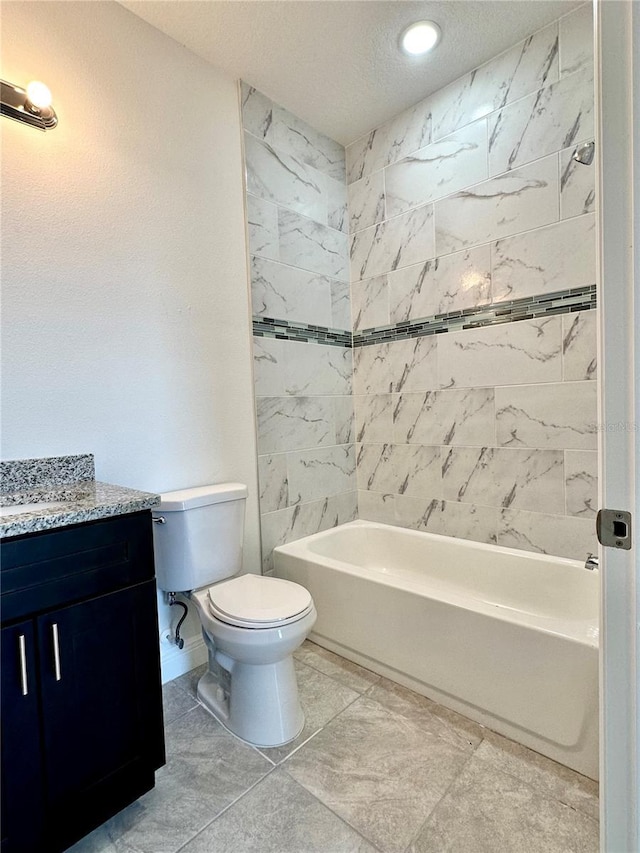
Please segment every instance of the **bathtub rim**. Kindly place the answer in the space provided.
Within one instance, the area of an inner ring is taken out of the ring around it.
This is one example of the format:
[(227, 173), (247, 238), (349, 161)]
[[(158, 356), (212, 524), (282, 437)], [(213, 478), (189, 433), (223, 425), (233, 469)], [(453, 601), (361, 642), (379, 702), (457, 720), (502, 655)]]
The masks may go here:
[(563, 566), (575, 571), (588, 572), (580, 561), (463, 539), (361, 519), (357, 519), (299, 539), (274, 548), (274, 561), (278, 555), (308, 562), (365, 579), (371, 582), (442, 602), (472, 612), (515, 624), (523, 624), (532, 629), (594, 648), (599, 648), (599, 605), (591, 619), (560, 618), (509, 607), (447, 590), (442, 590), (392, 574), (387, 575), (308, 550), (308, 542), (327, 538), (342, 528), (373, 528), (398, 531), (413, 538), (433, 540), (449, 545), (453, 542), (469, 552), (478, 550)]

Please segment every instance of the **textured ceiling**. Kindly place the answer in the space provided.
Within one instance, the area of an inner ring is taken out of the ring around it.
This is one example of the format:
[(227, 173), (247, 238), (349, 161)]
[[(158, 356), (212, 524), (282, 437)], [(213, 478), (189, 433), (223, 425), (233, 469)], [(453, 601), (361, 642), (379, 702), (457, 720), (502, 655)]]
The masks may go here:
[[(530, 34), (547, 23), (582, 4), (580, 0), (374, 0), (121, 0), (122, 5), (231, 76), (242, 78), (331, 138), (346, 144)], [(442, 27), (442, 41), (433, 54), (419, 60), (405, 58), (396, 47), (399, 33), (408, 24), (419, 19), (432, 19)]]

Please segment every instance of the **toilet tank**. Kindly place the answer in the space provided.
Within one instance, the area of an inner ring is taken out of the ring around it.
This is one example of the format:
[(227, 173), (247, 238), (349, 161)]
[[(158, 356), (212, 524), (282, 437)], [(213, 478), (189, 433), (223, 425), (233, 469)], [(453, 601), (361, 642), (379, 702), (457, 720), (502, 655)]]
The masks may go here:
[(242, 567), (244, 520), (247, 486), (239, 483), (224, 483), (169, 492), (161, 495), (161, 504), (152, 513), (157, 584), (160, 589), (167, 591), (188, 591), (201, 588), (239, 573)]

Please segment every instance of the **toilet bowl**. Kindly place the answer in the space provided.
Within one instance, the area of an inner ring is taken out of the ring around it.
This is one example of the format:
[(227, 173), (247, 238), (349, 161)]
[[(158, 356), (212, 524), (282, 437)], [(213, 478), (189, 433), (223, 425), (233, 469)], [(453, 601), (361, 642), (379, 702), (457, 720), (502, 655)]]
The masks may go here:
[(161, 505), (154, 513), (154, 538), (158, 587), (169, 592), (183, 592), (190, 598), (198, 613), (208, 654), (208, 669), (199, 681), (197, 695), (202, 705), (236, 736), (255, 746), (270, 747), (282, 745), (294, 739), (304, 727), (304, 716), (299, 702), (293, 652), (302, 644), (316, 620), (316, 611), (310, 593), (301, 585), (284, 580), (249, 573), (241, 574), (244, 508), (247, 492), (245, 485), (232, 483), (177, 491), (161, 495)]
[[(305, 639), (316, 620), (316, 611), (309, 593), (301, 586), (277, 579), (252, 575), (245, 575), (218, 585), (224, 588), (226, 608), (222, 611), (216, 606), (216, 586), (194, 592), (192, 597), (199, 614), (209, 654), (209, 668), (198, 684), (198, 697), (202, 704), (227, 728), (242, 739), (254, 745), (264, 747), (281, 745), (296, 738), (304, 726), (304, 717), (298, 698), (297, 683), (292, 655)], [(257, 596), (262, 594), (270, 599), (269, 607), (257, 608), (254, 603), (247, 605), (246, 592), (250, 584)], [(292, 605), (305, 604), (294, 613), (286, 593), (299, 600)], [(280, 596), (283, 600), (278, 611), (273, 602)], [(237, 593), (236, 603), (230, 606), (231, 593)], [(282, 582), (290, 584), (291, 590), (281, 587)]]

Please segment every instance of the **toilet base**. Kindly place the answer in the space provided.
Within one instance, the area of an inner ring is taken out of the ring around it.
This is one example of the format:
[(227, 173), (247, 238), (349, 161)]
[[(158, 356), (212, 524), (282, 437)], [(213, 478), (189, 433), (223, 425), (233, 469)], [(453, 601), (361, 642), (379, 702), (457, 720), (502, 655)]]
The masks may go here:
[(209, 669), (198, 682), (197, 695), (200, 702), (222, 725), (239, 738), (251, 745), (264, 748), (281, 746), (295, 739), (304, 728), (304, 715), (299, 701), (296, 676), (292, 654), (277, 663), (252, 665), (226, 659), (224, 668), (219, 665), (221, 656), (217, 655), (216, 675)]

